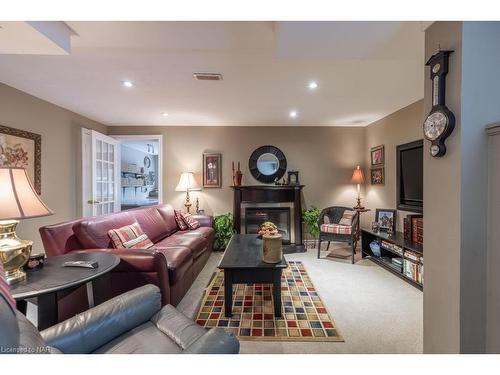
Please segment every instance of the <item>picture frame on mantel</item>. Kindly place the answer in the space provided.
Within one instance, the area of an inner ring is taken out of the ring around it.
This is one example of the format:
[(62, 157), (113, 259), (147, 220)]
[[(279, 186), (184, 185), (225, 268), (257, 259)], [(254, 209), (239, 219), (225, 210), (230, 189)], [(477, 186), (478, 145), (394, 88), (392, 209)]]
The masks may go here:
[(0, 167), (8, 167), (25, 168), (32, 183), (37, 193), (41, 195), (41, 135), (22, 130), (0, 125)]
[(203, 153), (203, 188), (222, 188), (222, 157), (221, 153)]

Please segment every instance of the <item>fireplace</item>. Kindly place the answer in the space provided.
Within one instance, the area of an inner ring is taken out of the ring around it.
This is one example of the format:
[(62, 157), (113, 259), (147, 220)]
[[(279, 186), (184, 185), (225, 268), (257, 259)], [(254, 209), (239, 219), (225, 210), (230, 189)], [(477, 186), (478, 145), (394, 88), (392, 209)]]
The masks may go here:
[(250, 203), (242, 204), (241, 219), (241, 233), (254, 234), (258, 233), (259, 228), (262, 223), (269, 221), (275, 224), (278, 228), (279, 233), (283, 236), (283, 242), (287, 244), (295, 242), (293, 213), (292, 209), (294, 204), (288, 203), (264, 203), (258, 204)]
[(302, 238), (302, 226), (301, 191), (304, 185), (254, 185), (252, 186), (233, 186), (234, 192), (234, 204), (233, 208), (234, 228), (237, 233), (257, 233), (259, 225), (266, 221), (270, 221), (277, 225), (284, 238), (284, 242), (288, 244), (287, 248), (294, 249), (292, 252), (303, 251)]

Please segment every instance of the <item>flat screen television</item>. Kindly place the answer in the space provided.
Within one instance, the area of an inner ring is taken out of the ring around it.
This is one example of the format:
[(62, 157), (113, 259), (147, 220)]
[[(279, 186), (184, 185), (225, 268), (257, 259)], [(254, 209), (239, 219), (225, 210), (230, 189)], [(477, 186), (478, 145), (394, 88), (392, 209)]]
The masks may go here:
[(420, 140), (397, 146), (397, 209), (402, 210), (421, 213), (423, 212), (423, 140)]

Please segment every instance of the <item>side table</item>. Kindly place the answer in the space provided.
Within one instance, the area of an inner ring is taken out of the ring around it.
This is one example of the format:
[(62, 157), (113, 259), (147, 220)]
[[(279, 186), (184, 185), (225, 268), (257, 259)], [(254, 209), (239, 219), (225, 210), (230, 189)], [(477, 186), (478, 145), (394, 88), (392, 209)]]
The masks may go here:
[(356, 229), (356, 242), (358, 242), (360, 238), (360, 228), (361, 214), (364, 213), (371, 211), (371, 209), (365, 208), (359, 208), (353, 207), (353, 210), (357, 212), (358, 214), (358, 219)]
[[(58, 293), (72, 291), (86, 283), (90, 308), (99, 303), (104, 302), (106, 286), (102, 276), (109, 272), (120, 263), (120, 258), (112, 254), (95, 252), (96, 253), (75, 253), (58, 256), (48, 257), (45, 261), (43, 268), (38, 270), (28, 271), (26, 280), (15, 284), (11, 285), (11, 292), (16, 302), (18, 310), (26, 315), (27, 299), (36, 298), (38, 307), (38, 329), (42, 330), (58, 323)], [(94, 269), (75, 267), (63, 267), (63, 263), (67, 261), (98, 261), (98, 267)]]

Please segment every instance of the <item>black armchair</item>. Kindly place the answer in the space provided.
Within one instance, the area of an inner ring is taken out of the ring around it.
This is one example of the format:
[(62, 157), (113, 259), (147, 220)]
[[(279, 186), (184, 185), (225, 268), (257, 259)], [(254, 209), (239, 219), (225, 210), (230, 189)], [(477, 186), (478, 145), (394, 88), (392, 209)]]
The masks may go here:
[(235, 354), (239, 352), (239, 342), (235, 336), (220, 329), (212, 329), (208, 331), (201, 327), (170, 305), (161, 308), (161, 292), (155, 285), (146, 285), (120, 295), (74, 317), (40, 332), (19, 312), (13, 313), (0, 292), (0, 345), (5, 352), (20, 353), (114, 353), (131, 354), (135, 353), (182, 354)]
[[(318, 221), (318, 225), (320, 229), (318, 245), (318, 259), (320, 258), (321, 244), (324, 240), (328, 242), (327, 249), (328, 250), (331, 242), (346, 242), (351, 246), (352, 252), (352, 263), (354, 263), (354, 259), (357, 243), (357, 225), (359, 218), (359, 214), (350, 207), (332, 206), (322, 210)], [(355, 211), (350, 226), (340, 225), (339, 224), (345, 210)], [(324, 220), (326, 216), (329, 220)]]

